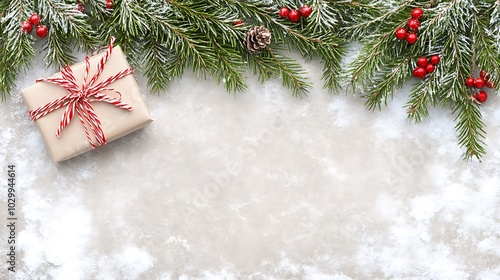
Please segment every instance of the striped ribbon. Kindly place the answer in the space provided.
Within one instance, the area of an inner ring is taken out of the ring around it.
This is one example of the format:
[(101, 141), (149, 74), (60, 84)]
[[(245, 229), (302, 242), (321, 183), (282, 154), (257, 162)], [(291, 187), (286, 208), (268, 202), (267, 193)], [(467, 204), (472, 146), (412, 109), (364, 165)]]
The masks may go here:
[[(62, 131), (71, 121), (76, 114), (79, 118), (91, 147), (94, 149), (98, 146), (106, 145), (106, 140), (101, 123), (92, 106), (91, 103), (100, 101), (108, 103), (116, 107), (130, 111), (133, 108), (129, 105), (121, 102), (122, 93), (112, 88), (107, 88), (108, 85), (134, 72), (130, 67), (94, 85), (104, 69), (106, 63), (112, 53), (114, 38), (111, 37), (110, 43), (104, 55), (97, 66), (97, 73), (87, 82), (90, 66), (89, 56), (85, 57), (86, 66), (83, 83), (80, 87), (78, 84), (72, 70), (68, 65), (61, 70), (62, 78), (45, 78), (36, 80), (36, 82), (49, 82), (65, 88), (68, 94), (34, 110), (29, 111), (30, 118), (35, 121), (60, 108), (66, 107), (56, 133), (57, 138), (61, 135)], [(114, 98), (102, 93), (104, 91), (111, 91), (117, 93), (120, 98)], [(97, 143), (95, 144), (89, 131), (90, 129)]]

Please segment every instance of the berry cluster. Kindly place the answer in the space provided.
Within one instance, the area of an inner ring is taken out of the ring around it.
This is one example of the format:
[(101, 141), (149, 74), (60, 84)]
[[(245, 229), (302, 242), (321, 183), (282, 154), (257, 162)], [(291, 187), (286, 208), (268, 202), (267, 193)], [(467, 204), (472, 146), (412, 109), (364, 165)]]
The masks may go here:
[(280, 8), (278, 13), (280, 18), (288, 18), (291, 22), (295, 22), (296, 23), (300, 21), (301, 17), (306, 18), (310, 16), (312, 12), (312, 8), (309, 6), (305, 5), (300, 8), (300, 11), (295, 9), (293, 10), (288, 9), (290, 8), (284, 7)]
[(435, 67), (440, 61), (440, 57), (437, 55), (433, 55), (428, 59), (424, 57), (421, 57), (417, 59), (417, 66), (418, 67), (413, 70), (413, 76), (417, 78), (423, 78), (429, 73), (430, 73), (434, 72), (435, 68)]
[[(486, 71), (482, 70), (480, 72), (480, 77), (475, 79), (472, 77), (467, 78), (465, 82), (466, 86), (471, 88), (474, 87), (478, 89), (481, 89), (485, 87), (485, 86), (489, 88), (494, 88), (495, 85), (490, 81), (490, 76)], [(474, 99), (481, 103), (485, 102), (487, 100), (488, 96), (486, 92), (481, 90), (471, 96), (474, 98)]]
[(418, 39), (418, 35), (414, 32), (419, 30), (420, 25), (420, 21), (418, 21), (422, 18), (423, 14), (423, 10), (419, 8), (414, 8), (411, 12), (411, 17), (407, 22), (407, 26), (410, 31), (408, 32), (405, 28), (401, 27), (396, 30), (395, 35), (397, 39), (401, 40), (405, 40), (410, 44), (412, 45), (416, 43)]
[(43, 38), (47, 36), (48, 34), (48, 28), (44, 25), (40, 24), (41, 20), (39, 15), (35, 13), (30, 16), (29, 20), (24, 20), (26, 21), (21, 22), (21, 30), (26, 33), (31, 33), (34, 25), (38, 25), (36, 29), (36, 33), (38, 37)]

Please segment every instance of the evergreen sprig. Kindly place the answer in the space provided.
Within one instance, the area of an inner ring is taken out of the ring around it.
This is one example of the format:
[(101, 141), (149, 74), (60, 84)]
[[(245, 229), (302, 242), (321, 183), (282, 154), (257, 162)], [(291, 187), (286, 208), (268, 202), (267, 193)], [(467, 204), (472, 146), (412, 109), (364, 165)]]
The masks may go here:
[(21, 33), (19, 29), (20, 23), (28, 17), (31, 7), (28, 1), (16, 0), (18, 1), (4, 1), (0, 3), (0, 33), (1, 37), (0, 44), (0, 96), (4, 102), (6, 99), (6, 94), (11, 92), (15, 86), (16, 81), (18, 74), (29, 67), (31, 60), (34, 56), (35, 52), (33, 45), (33, 39)]
[[(300, 63), (288, 56), (288, 51), (296, 51), (306, 59), (317, 59), (322, 62), (324, 87), (334, 93), (346, 83), (353, 92), (363, 92), (368, 109), (382, 108), (405, 83), (414, 82), (406, 106), (409, 120), (419, 122), (429, 115), (429, 107), (438, 105), (451, 108), (456, 117), (459, 144), (465, 148), (464, 159), (479, 158), (485, 153), (485, 128), (481, 115), (481, 107), (464, 84), (465, 77), (476, 76), (481, 69), (489, 71), (491, 83), (500, 84), (500, 0), (310, 0), (306, 1), (288, 0), (208, 0), (192, 1), (170, 0), (114, 0), (114, 9), (107, 9), (103, 0), (80, 0), (85, 6), (85, 12), (78, 11), (77, 0), (14, 0), (0, 2), (0, 95), (3, 101), (14, 90), (18, 75), (27, 69), (36, 53), (34, 36), (21, 32), (20, 23), (34, 13), (40, 14), (43, 23), (49, 27), (49, 33), (42, 45), (47, 65), (58, 67), (75, 62), (74, 47), (85, 52), (93, 52), (105, 46), (112, 35), (116, 38), (116, 44), (121, 45), (133, 66), (147, 77), (149, 86), (153, 92), (164, 92), (173, 80), (181, 78), (187, 70), (202, 78), (210, 77), (223, 84), (228, 92), (235, 93), (247, 89), (245, 73), (250, 69), (262, 82), (277, 78), (297, 97), (306, 95), (311, 87), (305, 70)], [(399, 27), (405, 26), (411, 10), (416, 7), (424, 8), (425, 12), (415, 46), (395, 39), (394, 32)], [(272, 32), (272, 43), (258, 53), (250, 53), (244, 44), (245, 32), (253, 26), (264, 26)], [(418, 81), (411, 78), (418, 57), (440, 55), (442, 59), (435, 72)], [(278, 17), (279, 7), (297, 9), (306, 4), (314, 8), (309, 18), (296, 23)], [(345, 71), (341, 63), (349, 43), (355, 41), (362, 44), (358, 54)]]
[[(500, 75), (499, 34), (499, 10), (500, 0), (463, 0), (423, 1), (407, 0), (405, 1), (391, 1), (385, 4), (381, 4), (379, 9), (367, 14), (360, 22), (348, 26), (344, 29), (352, 34), (352, 39), (362, 42), (363, 46), (359, 54), (350, 65), (347, 75), (349, 84), (354, 91), (362, 91), (366, 98), (366, 104), (369, 109), (381, 108), (406, 81), (413, 81), (414, 85), (406, 105), (409, 120), (419, 122), (429, 115), (429, 107), (439, 105), (446, 107), (450, 106), (455, 117), (459, 145), (464, 148), (464, 159), (468, 160), (474, 158), (481, 159), (485, 152), (485, 125), (482, 119), (480, 104), (472, 96), (471, 90), (465, 86), (464, 82), (467, 77), (478, 76), (479, 71), (484, 69), (490, 74), (492, 82), (498, 84)], [(418, 34), (418, 43), (411, 45), (396, 39), (394, 33), (398, 27), (404, 27), (414, 7), (426, 8)], [(417, 57), (429, 57), (438, 54), (442, 59), (435, 72), (420, 80), (412, 80), (412, 71), (416, 66)]]
[[(301, 96), (307, 93), (310, 86), (303, 67), (284, 53), (287, 49), (299, 51), (306, 59), (318, 57), (324, 65), (323, 78), (326, 88), (333, 92), (340, 87), (339, 79), (347, 35), (341, 35), (340, 28), (353, 21), (363, 9), (373, 8), (362, 3), (343, 0), (313, 0), (308, 3), (296, 1), (223, 0), (201, 1), (160, 0), (114, 0), (114, 9), (106, 9), (103, 0), (80, 0), (85, 6), (85, 13), (78, 12), (75, 0), (48, 0), (26, 1), (9, 1), (10, 5), (3, 4), (2, 29), (2, 44), (16, 44), (24, 55), (33, 52), (33, 36), (21, 33), (19, 23), (31, 13), (37, 12), (49, 27), (49, 34), (43, 46), (47, 64), (57, 66), (73, 63), (75, 58), (72, 52), (75, 46), (86, 51), (94, 50), (108, 42), (110, 36), (115, 36), (117, 42), (127, 53), (133, 66), (144, 72), (153, 92), (165, 91), (172, 79), (181, 78), (187, 68), (201, 77), (211, 77), (224, 84), (228, 92), (238, 92), (246, 89), (245, 74), (248, 68), (253, 69), (261, 81), (277, 78), (283, 80), (283, 85), (291, 89), (293, 95)], [(255, 25), (262, 25), (271, 30), (273, 38), (269, 49), (257, 54), (249, 54), (242, 42), (246, 31)], [(297, 24), (278, 17), (277, 12), (280, 7), (300, 8), (304, 3), (313, 6), (313, 15)], [(2, 87), (2, 97), (10, 92), (18, 72), (4, 72), (10, 78), (1, 80), (10, 87)], [(20, 8), (29, 5), (21, 17), (12, 17)], [(29, 41), (22, 46), (16, 43), (16, 38)], [(11, 64), (10, 56), (6, 54), (1, 57)], [(244, 21), (243, 25), (235, 25), (235, 21)], [(24, 63), (28, 64), (30, 60), (24, 57)]]

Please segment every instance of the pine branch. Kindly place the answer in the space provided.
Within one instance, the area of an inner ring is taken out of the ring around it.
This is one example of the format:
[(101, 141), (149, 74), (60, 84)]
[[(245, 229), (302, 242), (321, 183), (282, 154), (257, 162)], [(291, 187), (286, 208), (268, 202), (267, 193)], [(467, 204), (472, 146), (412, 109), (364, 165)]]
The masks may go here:
[[(144, 48), (137, 46), (134, 47), (132, 52), (138, 57), (142, 57), (141, 64), (143, 67), (144, 73), (148, 79), (148, 84), (154, 93), (158, 93), (167, 89), (172, 77), (168, 75), (168, 65), (170, 64), (169, 51), (156, 37), (153, 32), (150, 32), (148, 37), (144, 40), (143, 44), (141, 44)], [(143, 49), (147, 52), (142, 53)], [(140, 54), (137, 50), (141, 50)]]
[(16, 1), (11, 1), (6, 3), (2, 3), (1, 9), (0, 32), (2, 40), (0, 40), (0, 97), (4, 102), (15, 86), (17, 78), (20, 72), (28, 69), (31, 60), (34, 56), (35, 52), (32, 39), (20, 30), (20, 23), (27, 17), (31, 7), (25, 1), (20, 0)]
[(321, 58), (323, 66), (323, 72), (322, 79), (324, 82), (324, 88), (329, 90), (329, 93), (334, 93), (341, 85), (340, 78), (342, 69), (341, 66), (341, 61), (346, 52), (345, 46), (339, 46), (339, 48), (330, 49), (330, 48), (319, 46), (316, 49), (316, 55)]
[(395, 61), (393, 66), (392, 64), (380, 69), (380, 73), (377, 74), (374, 78), (373, 84), (368, 92), (364, 95), (367, 98), (366, 105), (368, 109), (373, 110), (376, 108), (381, 109), (381, 104), (387, 105), (388, 96), (392, 97), (392, 95), (396, 89), (402, 88), (403, 84), (408, 78), (407, 74), (410, 70), (410, 57), (406, 57)]
[(49, 29), (47, 40), (43, 47), (47, 53), (45, 57), (48, 65), (55, 65), (62, 66), (76, 62), (72, 53), (74, 46), (88, 51), (97, 47), (99, 41), (89, 22), (87, 15), (78, 11), (75, 3), (68, 4), (60, 0), (38, 0), (38, 10), (43, 22), (47, 24)]
[(352, 24), (345, 26), (345, 31), (351, 39), (362, 41), (367, 41), (366, 37), (374, 33), (383, 26), (387, 26), (387, 23), (396, 15), (402, 14), (415, 0), (408, 0), (398, 4), (399, 1), (373, 1), (369, 4), (365, 4), (368, 8), (363, 10), (364, 13), (360, 14)]
[(484, 146), (486, 145), (483, 139), (485, 138), (486, 133), (484, 129), (485, 125), (482, 120), (482, 116), (478, 105), (474, 103), (473, 99), (465, 92), (462, 96), (467, 96), (454, 104), (453, 113), (457, 114), (455, 121), (457, 122), (456, 129), (459, 133), (458, 137), (460, 146), (465, 148), (465, 152), (463, 155), (464, 160), (469, 160), (474, 157), (480, 160), (486, 152)]
[(248, 54), (249, 64), (255, 74), (259, 74), (259, 77), (262, 82), (274, 77), (280, 77), (284, 86), (292, 90), (292, 95), (300, 97), (307, 94), (310, 87), (305, 78), (305, 72), (301, 66), (295, 61), (285, 56), (279, 54), (270, 48), (267, 48), (258, 55), (252, 54)]
[(489, 17), (481, 13), (474, 13), (472, 20), (473, 27), (472, 30), (472, 34), (475, 38), (474, 43), (474, 47), (476, 51), (477, 64), (479, 68), (478, 70), (487, 70), (488, 73), (493, 82), (496, 83), (500, 77), (500, 56), (498, 51), (495, 47), (495, 41), (494, 37), (487, 33), (489, 25)]
[(355, 90), (359, 88), (366, 93), (368, 109), (379, 108), (412, 74), (412, 70), (417, 66), (415, 62), (418, 57), (427, 57), (440, 54), (441, 60), (435, 71), (416, 83), (405, 106), (408, 110), (408, 119), (419, 122), (429, 114), (428, 107), (435, 106), (438, 102), (444, 107), (451, 105), (453, 112), (457, 114), (457, 127), (459, 144), (467, 150), (464, 158), (469, 159), (473, 157), (480, 159), (485, 152), (484, 144), (485, 132), (479, 108), (472, 96), (473, 92), (463, 84), (466, 78), (474, 76), (474, 72), (484, 69), (491, 75), (492, 81), (498, 81), (500, 58), (498, 54), (498, 35), (492, 32), (500, 23), (499, 19), (492, 16), (494, 11), (500, 15), (499, 2), (463, 0), (441, 1), (434, 6), (426, 9), (419, 32), (417, 44), (409, 46), (406, 42), (397, 41), (393, 35), (397, 27), (405, 26), (410, 12), (416, 1), (405, 1), (376, 15), (368, 14), (368, 18), (345, 28), (353, 32), (353, 38), (360, 38), (364, 45), (359, 54), (351, 64), (348, 71), (351, 86)]
[(429, 116), (428, 105), (435, 106), (437, 103), (437, 95), (439, 91), (441, 86), (435, 76), (431, 75), (422, 82), (417, 84), (416, 88), (413, 88), (410, 94), (409, 99), (406, 104), (407, 111), (407, 115), (408, 119), (413, 121), (417, 123), (422, 121), (425, 117)]
[(247, 86), (245, 82), (245, 77), (241, 74), (246, 66), (244, 62), (241, 58), (240, 52), (226, 46), (221, 45), (215, 41), (211, 41), (214, 48), (214, 53), (221, 67), (216, 70), (213, 74), (219, 84), (223, 82), (225, 86), (227, 91), (235, 93), (247, 89)]
[(172, 5), (172, 9), (191, 19), (190, 24), (194, 25), (202, 32), (206, 34), (210, 38), (216, 38), (222, 41), (223, 44), (227, 44), (234, 47), (240, 42), (236, 39), (241, 36), (235, 28), (232, 28), (233, 23), (236, 19), (232, 13), (222, 5), (216, 1), (212, 3), (201, 2), (203, 1), (188, 3), (190, 2), (179, 2), (172, 0), (166, 0), (166, 2)]
[[(227, 5), (230, 5), (244, 17), (256, 22), (264, 22), (271, 31), (273, 35), (274, 46), (279, 45), (284, 45), (291, 49), (297, 50), (306, 58), (311, 58), (316, 55), (322, 60), (324, 67), (323, 79), (325, 82), (325, 87), (332, 91), (338, 88), (339, 83), (336, 78), (340, 72), (340, 62), (343, 51), (341, 44), (345, 43), (345, 39), (338, 37), (335, 31), (321, 26), (326, 20), (330, 20), (327, 26), (333, 27), (336, 20), (332, 17), (336, 10), (326, 1), (317, 0), (313, 2), (315, 9), (309, 20), (305, 22), (305, 26), (277, 18), (276, 15), (277, 8), (263, 7), (260, 1), (243, 1), (229, 0)], [(296, 5), (283, 0), (273, 7), (282, 6), (294, 7)], [(303, 91), (299, 87), (298, 92)], [(264, 81), (266, 77), (262, 77)]]

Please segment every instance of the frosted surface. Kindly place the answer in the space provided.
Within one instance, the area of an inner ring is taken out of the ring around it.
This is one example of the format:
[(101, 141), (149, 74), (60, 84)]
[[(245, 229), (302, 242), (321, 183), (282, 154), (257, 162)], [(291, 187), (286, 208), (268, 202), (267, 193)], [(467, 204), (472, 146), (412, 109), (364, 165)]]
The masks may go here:
[[(364, 110), (362, 98), (343, 94), (332, 96), (322, 89), (320, 63), (313, 61), (304, 64), (315, 86), (308, 98), (296, 99), (275, 80), (262, 85), (250, 74), (249, 91), (233, 96), (213, 81), (199, 79), (188, 73), (161, 96), (148, 95), (145, 78), (136, 75), (155, 121), (149, 127), (111, 143), (105, 147), (57, 165), (51, 162), (35, 124), (29, 121), (18, 90), (33, 83), (35, 78), (49, 76), (55, 70), (36, 67), (20, 79), (14, 94), (7, 103), (0, 104), (0, 163), (16, 165), (18, 205), (18, 258), (16, 279), (482, 279), (496, 279), (500, 273), (500, 158), (500, 102), (493, 94), (482, 109), (488, 127), (487, 154), (482, 162), (463, 163), (460, 157), (462, 151), (457, 145), (453, 118), (448, 109), (431, 109), (431, 117), (418, 125), (407, 123), (403, 107), (410, 87), (400, 91), (381, 113)], [(4, 216), (6, 193), (4, 188), (0, 194)], [(8, 251), (4, 241), (0, 252), (4, 259)], [(8, 236), (7, 227), (0, 227), (0, 236)], [(7, 181), (6, 170), (0, 177), (3, 186)]]

